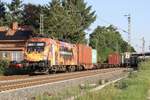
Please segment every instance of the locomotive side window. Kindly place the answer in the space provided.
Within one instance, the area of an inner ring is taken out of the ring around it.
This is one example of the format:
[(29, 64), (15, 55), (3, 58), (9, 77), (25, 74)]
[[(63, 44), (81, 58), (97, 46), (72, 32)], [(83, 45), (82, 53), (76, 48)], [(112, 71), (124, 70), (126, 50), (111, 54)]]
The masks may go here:
[(63, 46), (61, 46), (60, 49), (60, 56), (68, 57), (72, 57), (73, 55), (73, 50)]
[(36, 52), (40, 53), (44, 51), (45, 43), (43, 42), (29, 42), (27, 46), (27, 52)]

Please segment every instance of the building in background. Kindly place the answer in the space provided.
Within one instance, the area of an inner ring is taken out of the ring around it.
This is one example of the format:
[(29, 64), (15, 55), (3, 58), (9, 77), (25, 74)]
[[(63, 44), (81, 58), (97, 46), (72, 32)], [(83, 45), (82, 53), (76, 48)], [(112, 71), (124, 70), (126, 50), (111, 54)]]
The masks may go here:
[(25, 46), (27, 41), (32, 35), (32, 28), (28, 26), (18, 26), (18, 23), (16, 22), (14, 22), (10, 28), (8, 27), (2, 26), (4, 27), (0, 27), (0, 59), (6, 59), (10, 61), (16, 61), (18, 62), (23, 60), (24, 58), (24, 54)]

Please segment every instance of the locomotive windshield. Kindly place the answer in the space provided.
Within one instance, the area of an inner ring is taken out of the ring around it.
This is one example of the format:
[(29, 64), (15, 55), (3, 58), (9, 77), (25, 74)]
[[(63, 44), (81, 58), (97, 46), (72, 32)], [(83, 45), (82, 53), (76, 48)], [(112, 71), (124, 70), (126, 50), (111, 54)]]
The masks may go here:
[(39, 52), (39, 53), (44, 51), (45, 43), (43, 42), (29, 42), (27, 46), (27, 52)]

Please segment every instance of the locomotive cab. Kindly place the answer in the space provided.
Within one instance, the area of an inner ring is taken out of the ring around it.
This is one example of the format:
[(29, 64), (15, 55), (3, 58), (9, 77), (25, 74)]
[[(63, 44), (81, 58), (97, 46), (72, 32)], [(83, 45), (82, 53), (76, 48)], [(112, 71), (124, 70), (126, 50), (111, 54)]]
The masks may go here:
[(29, 68), (30, 71), (35, 73), (36, 72), (41, 72), (39, 73), (44, 72), (48, 72), (49, 68), (48, 67), (50, 66), (49, 57), (48, 59), (49, 55), (49, 49), (48, 51), (49, 47), (48, 42), (44, 40), (41, 40), (37, 38), (38, 39), (33, 39), (29, 41), (28, 42), (26, 46), (25, 59), (25, 65), (28, 69)]
[(45, 42), (28, 42), (27, 47), (27, 48), (26, 52), (27, 50), (26, 55), (26, 59), (34, 62), (35, 61), (40, 61), (44, 59), (44, 52), (45, 46)]

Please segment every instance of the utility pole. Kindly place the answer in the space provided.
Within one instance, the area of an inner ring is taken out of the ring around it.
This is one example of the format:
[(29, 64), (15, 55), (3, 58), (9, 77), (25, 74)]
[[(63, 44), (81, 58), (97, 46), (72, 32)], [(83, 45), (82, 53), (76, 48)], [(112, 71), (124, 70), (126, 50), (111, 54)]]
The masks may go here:
[(92, 30), (89, 28), (88, 27), (86, 36), (87, 40), (87, 46), (89, 46), (90, 42), (90, 34), (89, 35), (88, 30), (90, 32)]
[(89, 39), (89, 34), (86, 34), (87, 42), (87, 46), (89, 46), (90, 40), (89, 41), (90, 37)]
[(142, 41), (142, 51), (144, 59), (145, 59), (145, 40), (143, 36)]
[(150, 50), (150, 43), (148, 49)]
[(131, 44), (131, 15), (129, 13), (128, 15), (124, 15), (128, 18), (128, 45), (129, 43), (128, 50), (126, 51), (130, 52), (131, 50), (130, 46)]
[(44, 19), (44, 15), (42, 14), (40, 14), (40, 34), (43, 34), (44, 28), (44, 23), (43, 25)]
[(119, 53), (119, 45), (117, 40), (116, 47), (116, 52)]

